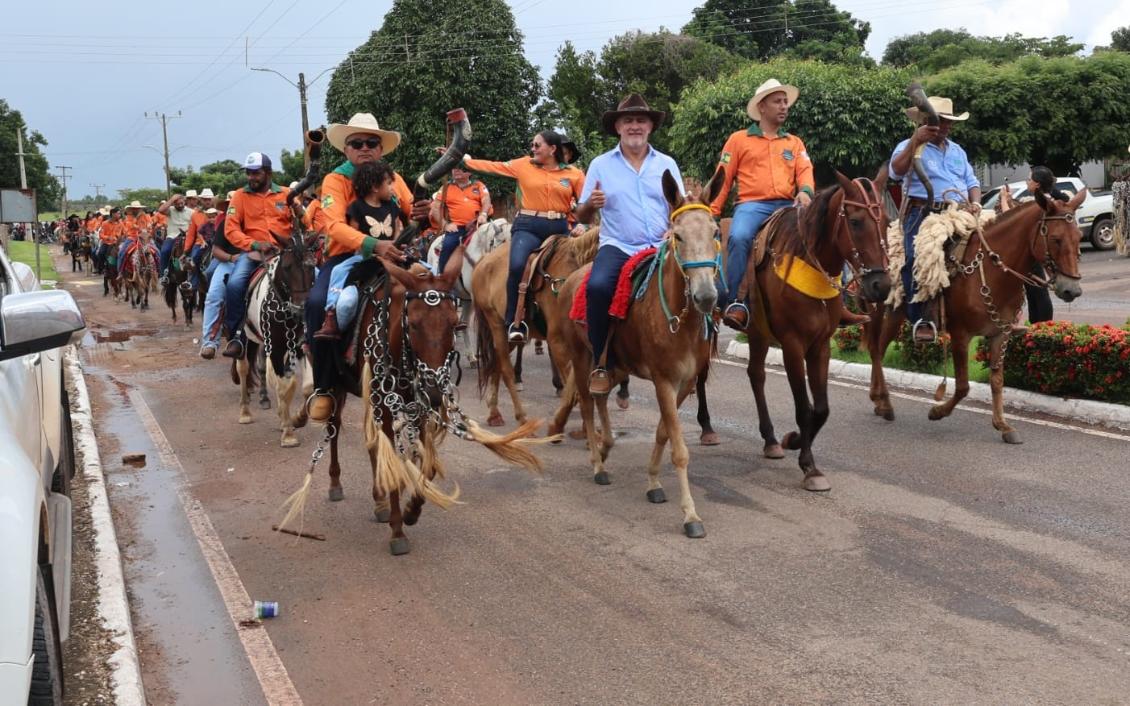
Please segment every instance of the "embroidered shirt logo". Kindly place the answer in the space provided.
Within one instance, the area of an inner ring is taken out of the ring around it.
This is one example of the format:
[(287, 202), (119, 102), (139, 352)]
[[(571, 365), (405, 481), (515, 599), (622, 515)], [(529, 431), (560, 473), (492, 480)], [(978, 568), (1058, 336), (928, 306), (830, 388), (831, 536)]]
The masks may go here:
[(790, 161), (794, 159), (794, 155), (792, 150), (787, 149), (783, 151), (782, 155), (785, 160)]
[(568, 178), (563, 178), (559, 180), (560, 185), (567, 188), (571, 187), (570, 186), (570, 182)]
[(334, 202), (334, 197), (328, 194), (323, 197), (322, 202), (322, 207), (327, 208), (331, 207)]
[(720, 159), (720, 164), (730, 164), (732, 157), (730, 152), (722, 152)]

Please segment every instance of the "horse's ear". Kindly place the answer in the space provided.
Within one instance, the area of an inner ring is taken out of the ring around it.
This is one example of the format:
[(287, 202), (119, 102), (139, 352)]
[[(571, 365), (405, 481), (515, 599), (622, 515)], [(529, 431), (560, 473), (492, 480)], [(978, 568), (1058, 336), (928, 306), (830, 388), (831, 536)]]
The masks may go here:
[(719, 166), (705, 186), (701, 193), (706, 196), (702, 203), (711, 204), (716, 200), (722, 189), (725, 179), (725, 172), (723, 168)]
[(1088, 195), (1088, 189), (1085, 185), (1067, 202), (1067, 208), (1073, 211), (1075, 210), (1084, 202)]
[(845, 193), (845, 196), (852, 191), (853, 185), (851, 180), (838, 170), (835, 170), (835, 175), (838, 183)]
[(873, 181), (876, 191), (881, 195), (886, 190), (888, 179), (889, 179), (888, 162), (884, 162), (881, 166)]
[(395, 264), (391, 260), (384, 258), (380, 258), (381, 263), (389, 274), (392, 277), (407, 289), (412, 289), (413, 285), (417, 278), (411, 273)]
[(662, 184), (664, 196), (673, 210), (678, 208), (683, 204), (684, 200), (677, 182), (669, 170), (664, 170), (662, 177)]
[(461, 274), (464, 256), (464, 246), (460, 245), (452, 253), (442, 273), (440, 273), (439, 278), (448, 285), (453, 285), (455, 281), (459, 278)]

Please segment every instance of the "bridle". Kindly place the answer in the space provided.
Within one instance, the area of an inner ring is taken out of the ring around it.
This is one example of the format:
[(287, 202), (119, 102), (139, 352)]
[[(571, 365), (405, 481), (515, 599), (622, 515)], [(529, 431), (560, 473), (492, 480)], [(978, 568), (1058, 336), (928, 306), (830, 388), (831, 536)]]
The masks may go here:
[[(687, 203), (671, 212), (669, 219), (671, 226), (666, 237), (658, 250), (656, 258), (656, 266), (658, 270), (658, 288), (661, 307), (668, 324), (669, 331), (673, 334), (677, 333), (689, 311), (691, 296), (688, 270), (708, 267), (713, 268), (723, 287), (725, 278), (723, 269), (720, 239), (716, 228), (714, 237), (716, 255), (714, 259), (688, 261), (681, 258), (678, 251), (678, 238), (674, 228), (675, 221), (680, 216), (692, 210), (702, 210), (713, 216), (710, 206), (700, 203)], [(671, 255), (684, 280), (684, 305), (679, 314), (673, 314), (666, 297), (664, 285), (664, 262)], [(703, 321), (708, 333), (713, 321), (708, 315)]]
[[(872, 274), (889, 271), (889, 260), (885, 229), (881, 226), (884, 213), (880, 194), (873, 181), (867, 179), (857, 178), (852, 181), (864, 196), (862, 201), (849, 198), (846, 190), (841, 189), (843, 195), (838, 213), (838, 225), (836, 230), (843, 228), (851, 245), (851, 251), (847, 258), (848, 264), (857, 280)], [(852, 236), (846, 211), (848, 205), (866, 210), (879, 235), (879, 243), (882, 260), (881, 267), (869, 267), (865, 264)]]

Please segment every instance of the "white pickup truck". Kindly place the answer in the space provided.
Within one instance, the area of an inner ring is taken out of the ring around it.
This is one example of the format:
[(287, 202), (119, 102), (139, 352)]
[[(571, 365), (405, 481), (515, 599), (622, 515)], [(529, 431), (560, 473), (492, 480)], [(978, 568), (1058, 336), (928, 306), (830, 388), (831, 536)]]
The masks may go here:
[(69, 404), (63, 377), (62, 351), (86, 325), (71, 294), (61, 290), (43, 291), (29, 266), (11, 262), (0, 247), (0, 597), (0, 704), (62, 704), (62, 645), (69, 633), (69, 611), (72, 519), (69, 492), (74, 463)]
[[(1077, 212), (1076, 219), (1084, 239), (1088, 239), (1097, 250), (1109, 250), (1114, 248), (1113, 196), (1110, 191), (1091, 191)], [(1084, 181), (1074, 177), (1058, 177), (1056, 187), (1071, 197), (1085, 187)], [(1013, 198), (1017, 200), (1024, 199), (1030, 196), (1026, 181), (1018, 181), (1007, 185)], [(982, 207), (991, 208), (995, 206), (999, 198), (1000, 186), (986, 192), (982, 198)]]

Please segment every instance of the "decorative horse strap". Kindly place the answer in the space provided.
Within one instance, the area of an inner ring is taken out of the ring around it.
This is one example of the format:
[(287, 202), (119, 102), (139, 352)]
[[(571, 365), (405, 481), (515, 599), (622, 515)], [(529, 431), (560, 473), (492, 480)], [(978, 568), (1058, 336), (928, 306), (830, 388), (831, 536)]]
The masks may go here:
[[(273, 285), (280, 258), (275, 256), (266, 263), (265, 274), (258, 279), (265, 281), (267, 290), (260, 308), (258, 325), (263, 343), (265, 357), (270, 360), (273, 350), (272, 323), (281, 325), (286, 337), (286, 349), (284, 360), (295, 358), (301, 349), (301, 341), (304, 322), (302, 309), (289, 306), (290, 302), (283, 301)], [(255, 282), (247, 288), (250, 296)]]
[[(666, 258), (673, 255), (677, 266), (684, 279), (684, 284), (689, 287), (687, 270), (706, 267), (714, 268), (719, 279), (724, 282), (725, 279), (722, 262), (720, 241), (715, 240), (716, 256), (711, 260), (684, 261), (679, 258), (677, 242), (673, 237), (674, 231), (672, 227), (657, 254), (658, 286), (661, 306), (669, 327), (669, 331), (673, 334), (677, 333), (689, 310), (690, 300), (689, 292), (685, 290), (683, 307), (678, 315), (673, 314), (667, 300), (664, 285), (664, 262)], [(700, 203), (688, 203), (674, 210), (670, 216), (670, 221), (673, 225), (678, 216), (692, 210), (702, 210), (712, 214), (710, 207)], [(706, 316), (704, 323), (708, 335), (713, 320)]]
[(865, 209), (875, 225), (880, 237), (880, 244), (882, 259), (882, 269), (868, 268), (863, 262), (861, 256), (853, 242), (851, 255), (848, 259), (848, 263), (857, 279), (864, 276), (878, 272), (886, 272), (889, 267), (889, 261), (885, 230), (882, 227), (883, 210), (882, 199), (872, 180), (857, 178), (852, 181), (860, 190), (863, 195), (863, 201), (849, 199), (845, 192), (839, 211), (839, 226), (846, 230), (848, 226), (847, 221), (846, 206), (852, 206)]

